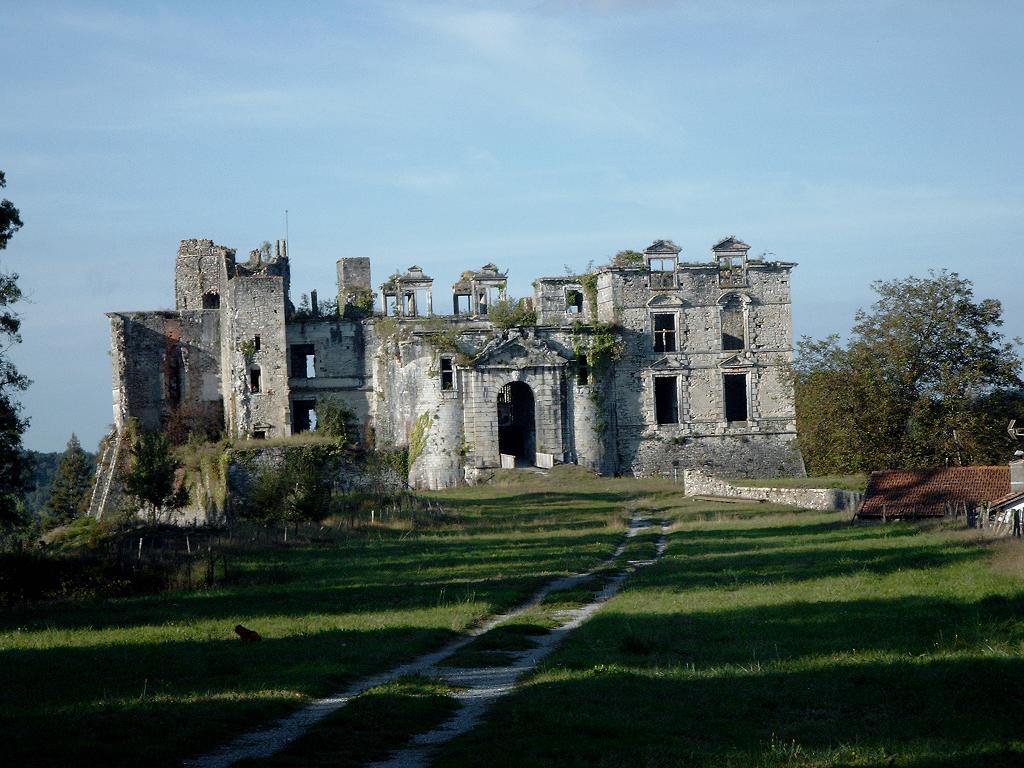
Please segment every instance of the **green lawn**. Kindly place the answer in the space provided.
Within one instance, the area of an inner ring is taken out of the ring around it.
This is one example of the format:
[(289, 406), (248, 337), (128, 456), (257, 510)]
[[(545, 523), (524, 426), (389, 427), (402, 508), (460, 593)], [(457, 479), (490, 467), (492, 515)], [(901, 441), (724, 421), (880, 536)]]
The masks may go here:
[[(856, 766), (953, 767), (1024, 765), (1024, 543), (984, 544), (962, 532), (900, 524), (850, 527), (842, 515), (684, 499), (670, 483), (588, 479), (572, 471), (547, 476), (502, 475), (498, 485), (438, 493), (452, 519), (435, 528), (410, 532), (381, 530), (334, 545), (278, 547), (249, 558), (238, 583), (211, 591), (92, 603), (56, 604), (0, 613), (0, 742), (5, 763), (22, 766), (70, 763), (75, 755), (114, 765), (172, 765), (364, 675), (437, 646), (486, 615), (518, 603), (552, 576), (588, 569), (607, 557), (621, 537), (629, 509), (674, 521), (665, 558), (640, 572), (512, 694), (499, 702), (480, 727), (443, 748), (438, 760), (443, 766)], [(449, 689), (426, 678), (401, 680), (362, 695), (267, 765), (354, 765), (376, 758), (445, 720), (454, 707)], [(466, 647), (461, 656), (483, 660), (524, 647), (552, 624), (552, 611), (587, 600), (607, 575), (600, 574), (569, 593), (553, 593), (541, 606)], [(237, 621), (262, 631), (265, 642), (249, 645), (231, 639)], [(650, 556), (654, 533), (633, 539), (625, 559)]]
[[(417, 532), (379, 528), (332, 545), (278, 546), (247, 555), (231, 564), (237, 582), (211, 590), (127, 599), (38, 605), (0, 612), (0, 739), (4, 763), (19, 766), (67, 764), (83, 754), (100, 765), (172, 765), (299, 706), (312, 697), (335, 692), (361, 676), (390, 667), (436, 647), (491, 614), (521, 602), (551, 577), (587, 569), (607, 557), (620, 539), (631, 502), (652, 486), (584, 479), (570, 474), (575, 485), (571, 493), (554, 478), (531, 477), (499, 488), (459, 490), (442, 496), (449, 515), (444, 522)], [(238, 622), (257, 630), (265, 639), (259, 644), (240, 644), (231, 631)]]
[(905, 525), (850, 527), (833, 514), (805, 513), (708, 520), (706, 512), (685, 503), (673, 511), (677, 522), (664, 561), (636, 575), (623, 592), (571, 637), (516, 693), (500, 701), (482, 726), (443, 749), (440, 766), (807, 766), (1018, 766), (1024, 764), (1024, 594), (1019, 572), (1024, 546), (1017, 541), (985, 546), (960, 534)]

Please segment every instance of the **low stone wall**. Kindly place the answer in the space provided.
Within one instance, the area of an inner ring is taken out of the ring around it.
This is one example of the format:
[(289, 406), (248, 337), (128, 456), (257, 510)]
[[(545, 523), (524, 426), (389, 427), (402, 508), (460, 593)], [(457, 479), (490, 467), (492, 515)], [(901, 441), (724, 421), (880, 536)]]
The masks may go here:
[(697, 470), (684, 470), (684, 492), (686, 496), (709, 496), (745, 499), (826, 511), (855, 511), (864, 499), (864, 493), (835, 489), (784, 488), (750, 487), (736, 486)]

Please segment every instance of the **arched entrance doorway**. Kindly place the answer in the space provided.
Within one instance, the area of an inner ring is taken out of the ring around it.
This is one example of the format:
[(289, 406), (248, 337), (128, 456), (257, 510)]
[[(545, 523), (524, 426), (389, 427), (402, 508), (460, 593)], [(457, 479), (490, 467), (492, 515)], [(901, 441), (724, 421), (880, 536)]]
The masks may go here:
[(499, 392), (497, 404), (499, 453), (510, 455), (530, 465), (534, 465), (536, 452), (534, 395), (530, 387), (523, 382), (511, 382), (503, 387)]

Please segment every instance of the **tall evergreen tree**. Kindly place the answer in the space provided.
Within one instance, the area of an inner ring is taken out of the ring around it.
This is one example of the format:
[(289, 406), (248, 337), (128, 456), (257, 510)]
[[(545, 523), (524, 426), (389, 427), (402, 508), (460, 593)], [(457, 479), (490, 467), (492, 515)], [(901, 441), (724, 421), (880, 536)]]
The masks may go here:
[[(21, 522), (21, 494), (28, 489), (30, 464), (20, 439), (29, 422), (20, 415), (21, 408), (14, 395), (28, 387), (29, 380), (21, 374), (4, 353), (10, 345), (20, 342), (20, 318), (10, 307), (23, 297), (17, 284), (18, 274), (0, 271), (0, 528), (11, 527)], [(3, 198), (0, 202), (0, 252), (6, 248), (12, 236), (23, 225), (19, 212), (9, 200)], [(0, 170), (0, 189), (6, 186), (5, 174)]]
[(84, 512), (88, 503), (92, 472), (89, 460), (76, 435), (72, 433), (52, 481), (50, 497), (47, 503), (47, 522), (51, 525), (65, 524)]

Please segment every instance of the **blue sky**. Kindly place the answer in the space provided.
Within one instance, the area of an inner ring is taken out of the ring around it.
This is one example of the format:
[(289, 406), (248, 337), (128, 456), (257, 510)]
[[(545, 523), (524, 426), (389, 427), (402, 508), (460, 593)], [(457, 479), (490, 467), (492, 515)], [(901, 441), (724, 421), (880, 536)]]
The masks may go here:
[(1024, 4), (1016, 2), (808, 2), (774, 3), (551, 2), (511, 3), (26, 3), (0, 2), (0, 62), (6, 83), (0, 103), (0, 166), (26, 225), (0, 257), (2, 268), (17, 271), (31, 302), (22, 306), (24, 343), (12, 353), (34, 384), (22, 399), (32, 422), (25, 444), (37, 450), (60, 450), (73, 430), (93, 448), (111, 420), (107, 311), (172, 307), (173, 261), (179, 239), (204, 236), (244, 252), (282, 236), (288, 208), (294, 292), (333, 292), (335, 260), (341, 256), (371, 256), (374, 282), (416, 262), (435, 278), (439, 299), (461, 270), (491, 261), (509, 270), (512, 292), (527, 295), (531, 279), (668, 237), (692, 260), (704, 260), (717, 238), (736, 233), (761, 252), (800, 263), (793, 280), (795, 332), (818, 336), (848, 329), (856, 308), (871, 303), (870, 282), (949, 267), (974, 281), (978, 295), (1004, 302), (1007, 335), (1023, 335), (1021, 244), (1024, 227), (1022, 55)]

